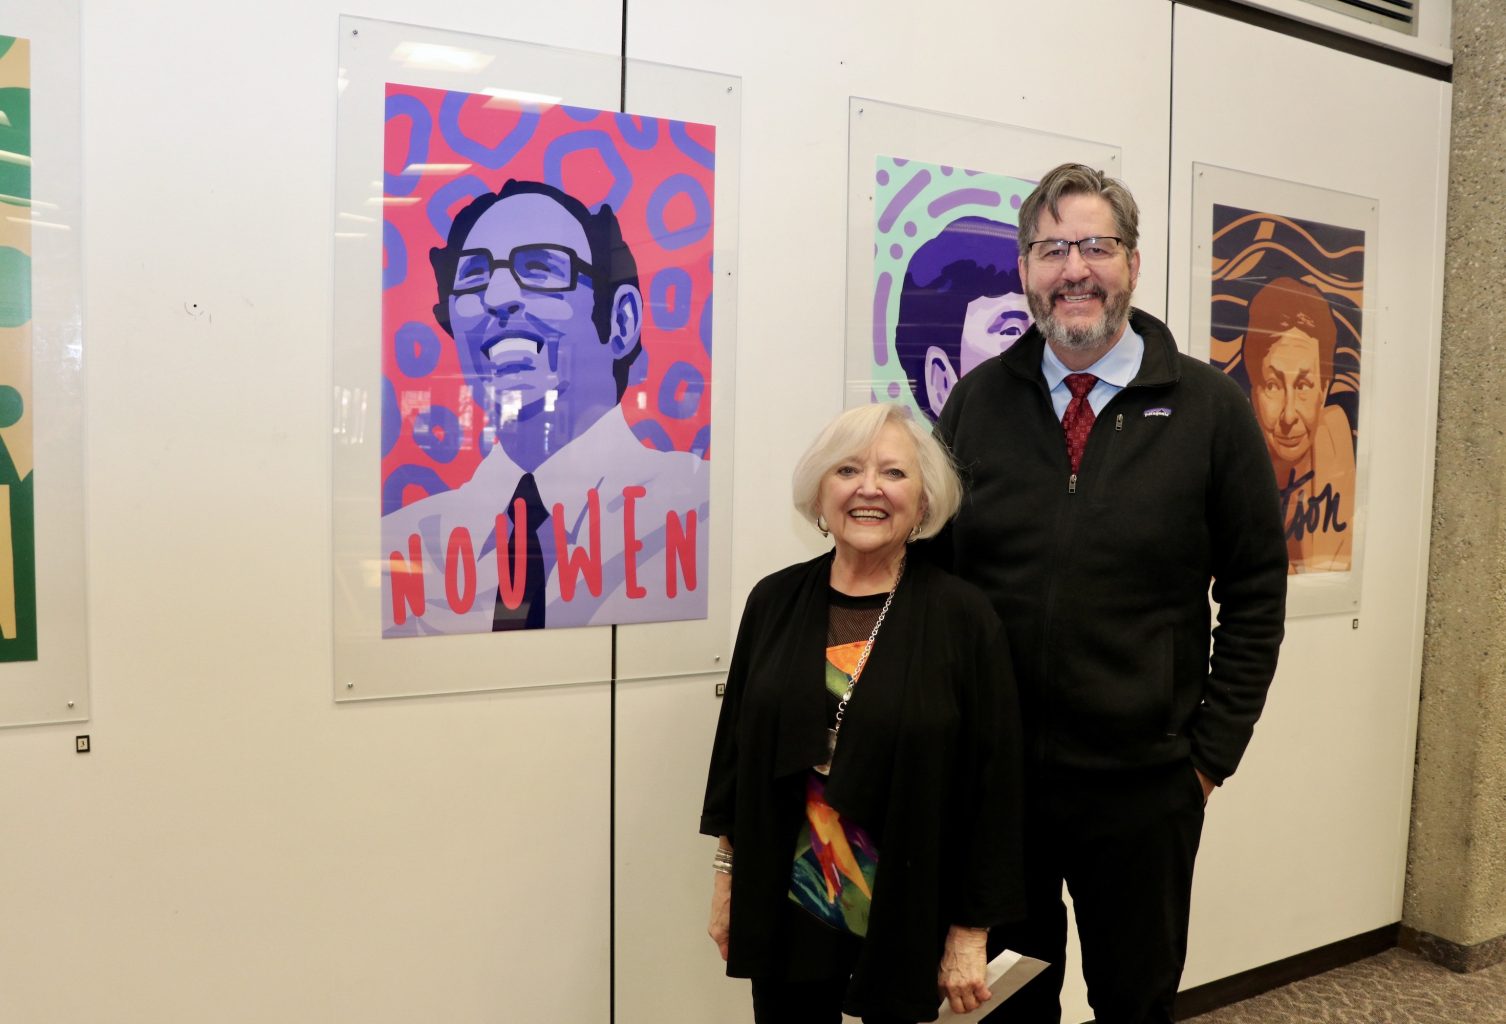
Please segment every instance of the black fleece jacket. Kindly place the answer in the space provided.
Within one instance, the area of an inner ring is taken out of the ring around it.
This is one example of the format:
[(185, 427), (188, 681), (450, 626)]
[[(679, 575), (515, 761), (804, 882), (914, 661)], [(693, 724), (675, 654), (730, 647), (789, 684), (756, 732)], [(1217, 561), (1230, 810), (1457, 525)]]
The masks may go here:
[[(1044, 768), (1123, 769), (1187, 760), (1217, 783), (1234, 773), (1262, 709), (1283, 637), (1287, 560), (1270, 458), (1246, 395), (1226, 374), (1179, 352), (1165, 324), (1135, 309), (1130, 322), (1146, 345), (1138, 376), (1097, 414), (1078, 473), (1074, 475), (1041, 369), (1044, 338), (1034, 326), (1009, 350), (963, 377), (948, 399), (937, 429), (956, 457), (967, 489), (963, 510), (935, 546), (941, 561), (986, 592), (1006, 625), (1020, 691), (1028, 762)], [(1219, 608), (1210, 656), (1209, 583)]]

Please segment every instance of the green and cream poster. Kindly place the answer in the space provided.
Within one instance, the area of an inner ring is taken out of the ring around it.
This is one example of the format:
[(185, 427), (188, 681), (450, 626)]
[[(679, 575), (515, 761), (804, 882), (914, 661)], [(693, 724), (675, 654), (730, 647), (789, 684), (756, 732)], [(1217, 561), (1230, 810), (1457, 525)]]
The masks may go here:
[(31, 152), (29, 43), (24, 39), (0, 35), (0, 663), (37, 660), (36, 573), (34, 534), (33, 468), (31, 234)]

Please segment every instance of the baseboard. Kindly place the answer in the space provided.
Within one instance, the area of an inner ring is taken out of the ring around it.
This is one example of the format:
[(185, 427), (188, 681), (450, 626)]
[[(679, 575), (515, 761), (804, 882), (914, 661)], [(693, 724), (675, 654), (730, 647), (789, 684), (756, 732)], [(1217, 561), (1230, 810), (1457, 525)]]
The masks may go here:
[(1361, 960), (1397, 946), (1401, 927), (1398, 923), (1383, 927), (1180, 992), (1175, 1002), (1175, 1019), (1181, 1021), (1244, 1000), (1279, 987)]
[(1401, 925), (1398, 944), (1403, 948), (1459, 973), (1471, 973), (1506, 961), (1506, 935), (1470, 945), (1462, 945), (1436, 935)]

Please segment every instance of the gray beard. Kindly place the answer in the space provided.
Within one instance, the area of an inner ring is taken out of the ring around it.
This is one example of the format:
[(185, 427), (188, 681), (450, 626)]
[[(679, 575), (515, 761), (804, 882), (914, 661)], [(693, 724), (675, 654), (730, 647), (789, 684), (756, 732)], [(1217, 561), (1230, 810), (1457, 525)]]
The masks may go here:
[(1057, 320), (1053, 313), (1054, 297), (1042, 307), (1034, 293), (1027, 294), (1027, 301), (1036, 324), (1048, 342), (1060, 349), (1071, 351), (1092, 351), (1102, 348), (1119, 335), (1127, 322), (1131, 296), (1127, 291), (1110, 300), (1104, 296), (1105, 307), (1103, 314), (1096, 323), (1083, 327), (1069, 327)]

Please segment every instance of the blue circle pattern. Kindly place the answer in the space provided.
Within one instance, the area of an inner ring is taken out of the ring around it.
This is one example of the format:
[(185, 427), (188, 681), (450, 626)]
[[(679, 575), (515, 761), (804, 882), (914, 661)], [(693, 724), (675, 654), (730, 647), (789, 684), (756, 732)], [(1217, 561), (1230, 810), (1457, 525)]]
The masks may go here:
[[(432, 131), (432, 123), (427, 109), (417, 97), (400, 94), (386, 97), (385, 117), (388, 122), (399, 116), (408, 116), (411, 123), (403, 166), (425, 162), (428, 154), (428, 140)], [(393, 174), (384, 171), (384, 193), (390, 196), (406, 196), (413, 192), (419, 183), (421, 175), (415, 174)]]
[[(711, 206), (703, 186), (691, 176), (680, 173), (661, 182), (650, 198), (647, 210), (648, 227), (656, 242), (667, 250), (683, 248), (704, 238), (711, 228)], [(633, 175), (607, 132), (587, 129), (554, 138), (544, 154), (544, 179), (563, 190), (563, 158), (581, 150), (597, 150), (614, 181), (602, 204), (620, 208), (632, 191)], [(452, 151), (493, 170), (512, 160), (537, 131), (539, 113), (525, 112), (511, 132), (492, 147), (466, 136), (458, 123), (464, 95), (452, 92), (441, 102), (440, 131)], [(669, 267), (656, 274), (649, 287), (655, 326), (666, 331), (687, 326), (694, 304), (693, 283), (685, 268)], [(458, 455), (461, 431), (457, 415), (447, 407), (435, 405), (414, 418), (413, 433), (415, 444), (437, 463), (448, 463)], [(662, 415), (681, 420), (695, 416), (705, 390), (704, 376), (692, 365), (679, 361), (668, 370), (659, 389), (657, 404)], [(435, 333), (423, 323), (409, 322), (397, 331), (395, 353), (399, 369), (409, 377), (425, 377), (436, 369), (443, 346)], [(438, 235), (447, 236), (453, 222), (452, 207), (490, 190), (477, 175), (464, 175), (445, 184), (431, 196), (425, 213)], [(450, 489), (434, 470), (419, 464), (397, 467), (383, 485), (383, 515), (400, 507), (404, 490), (415, 485), (431, 496)], [(395, 96), (388, 99), (387, 117), (412, 116), (407, 163), (422, 162), (427, 156), (428, 113), (413, 97)], [(384, 289), (400, 284), (406, 275), (406, 245), (394, 226), (384, 223)], [(624, 141), (635, 149), (648, 150), (658, 143), (659, 120), (616, 114), (616, 126)], [(382, 453), (389, 454), (401, 435), (402, 422), (393, 383), (384, 379), (382, 430)], [(682, 122), (670, 122), (670, 135), (679, 150), (699, 165), (714, 170), (715, 153), (690, 139)], [(632, 426), (636, 437), (661, 451), (674, 451), (676, 447), (661, 423), (646, 419)], [(671, 231), (663, 221), (667, 206), (681, 193), (691, 200), (696, 216), (687, 228)], [(711, 353), (713, 304), (709, 296), (699, 318), (698, 335), (704, 351)], [(385, 175), (388, 195), (406, 195), (418, 185), (419, 175)], [(699, 429), (689, 450), (704, 457), (710, 445), (710, 426)], [(586, 124), (598, 117), (597, 111), (565, 107), (565, 114)], [(683, 383), (686, 394), (677, 400), (674, 395)]]
[(670, 124), (670, 134), (678, 149), (688, 157), (701, 166), (709, 170), (715, 170), (715, 155), (713, 151), (701, 145), (690, 138), (685, 122), (673, 121)]
[(453, 221), (453, 216), (450, 211), (458, 201), (472, 199), (490, 191), (487, 185), (476, 175), (463, 175), (448, 182), (435, 191), (428, 201), (426, 212), (429, 222), (441, 239), (446, 239)]
[(709, 357), (712, 352), (712, 336), (714, 295), (710, 295), (705, 301), (698, 329), (699, 339), (704, 350)]
[(384, 516), (396, 511), (402, 507), (402, 496), (408, 486), (419, 486), (427, 497), (450, 490), (436, 471), (428, 467), (409, 463), (399, 466), (384, 481), (382, 491), (382, 512)]
[[(690, 419), (697, 411), (705, 386), (704, 377), (697, 368), (688, 363), (681, 361), (671, 366), (662, 380), (659, 391), (657, 405), (663, 415), (676, 419)], [(686, 386), (684, 396), (676, 400), (675, 395), (682, 383)]]
[(653, 278), (650, 285), (650, 307), (655, 325), (662, 330), (674, 330), (684, 327), (690, 320), (692, 301), (692, 282), (688, 271), (682, 267), (666, 267), (658, 272)]
[(530, 140), (537, 129), (540, 118), (538, 111), (524, 111), (511, 131), (496, 146), (488, 146), (466, 135), (459, 125), (459, 115), (467, 94), (449, 91), (441, 102), (440, 117), (440, 131), (448, 146), (455, 152), (486, 168), (497, 169), (512, 161)]
[(595, 120), (599, 115), (600, 111), (588, 108), (581, 108), (563, 104), (559, 107), (570, 119), (583, 123), (589, 123)]
[[(676, 174), (667, 178), (656, 187), (647, 204), (646, 221), (650, 234), (661, 247), (667, 250), (676, 250), (699, 242), (711, 229), (711, 207), (709, 199), (700, 183), (687, 174)], [(667, 206), (676, 196), (682, 194), (689, 198), (694, 208), (694, 216), (690, 224), (681, 229), (669, 230), (663, 219)]]
[(666, 452), (675, 450), (671, 439), (661, 424), (654, 420), (644, 420), (634, 424), (631, 428), (634, 434), (640, 441), (644, 441), (657, 450)]
[(383, 456), (389, 455), (400, 436), (402, 427), (400, 408), (395, 387), (390, 379), (383, 377), (381, 428), (381, 448)]
[(423, 322), (409, 321), (400, 326), (395, 334), (394, 353), (398, 367), (403, 374), (411, 378), (426, 377), (437, 368), (442, 349), (441, 343), (434, 331)]
[(383, 251), (385, 264), (382, 274), (382, 288), (386, 290), (402, 284), (406, 278), (407, 266), (407, 251), (405, 242), (399, 229), (389, 221), (383, 221)]
[(443, 405), (431, 404), (427, 410), (416, 415), (414, 419), (413, 434), (416, 445), (437, 463), (448, 463), (454, 460), (460, 449), (461, 430), (459, 420), (455, 412)]
[(631, 170), (618, 152), (610, 135), (601, 130), (585, 130), (560, 136), (551, 142), (545, 151), (543, 163), (546, 183), (567, 192), (562, 176), (562, 165), (565, 156), (578, 151), (594, 149), (599, 153), (614, 182), (607, 195), (593, 211), (604, 204), (618, 210), (631, 192), (633, 181)]
[(634, 149), (645, 151), (650, 150), (657, 144), (659, 132), (658, 128), (659, 122), (657, 118), (641, 117), (636, 120), (642, 120), (642, 125), (635, 123), (635, 116), (624, 113), (619, 113), (615, 115), (615, 124), (624, 141)]

